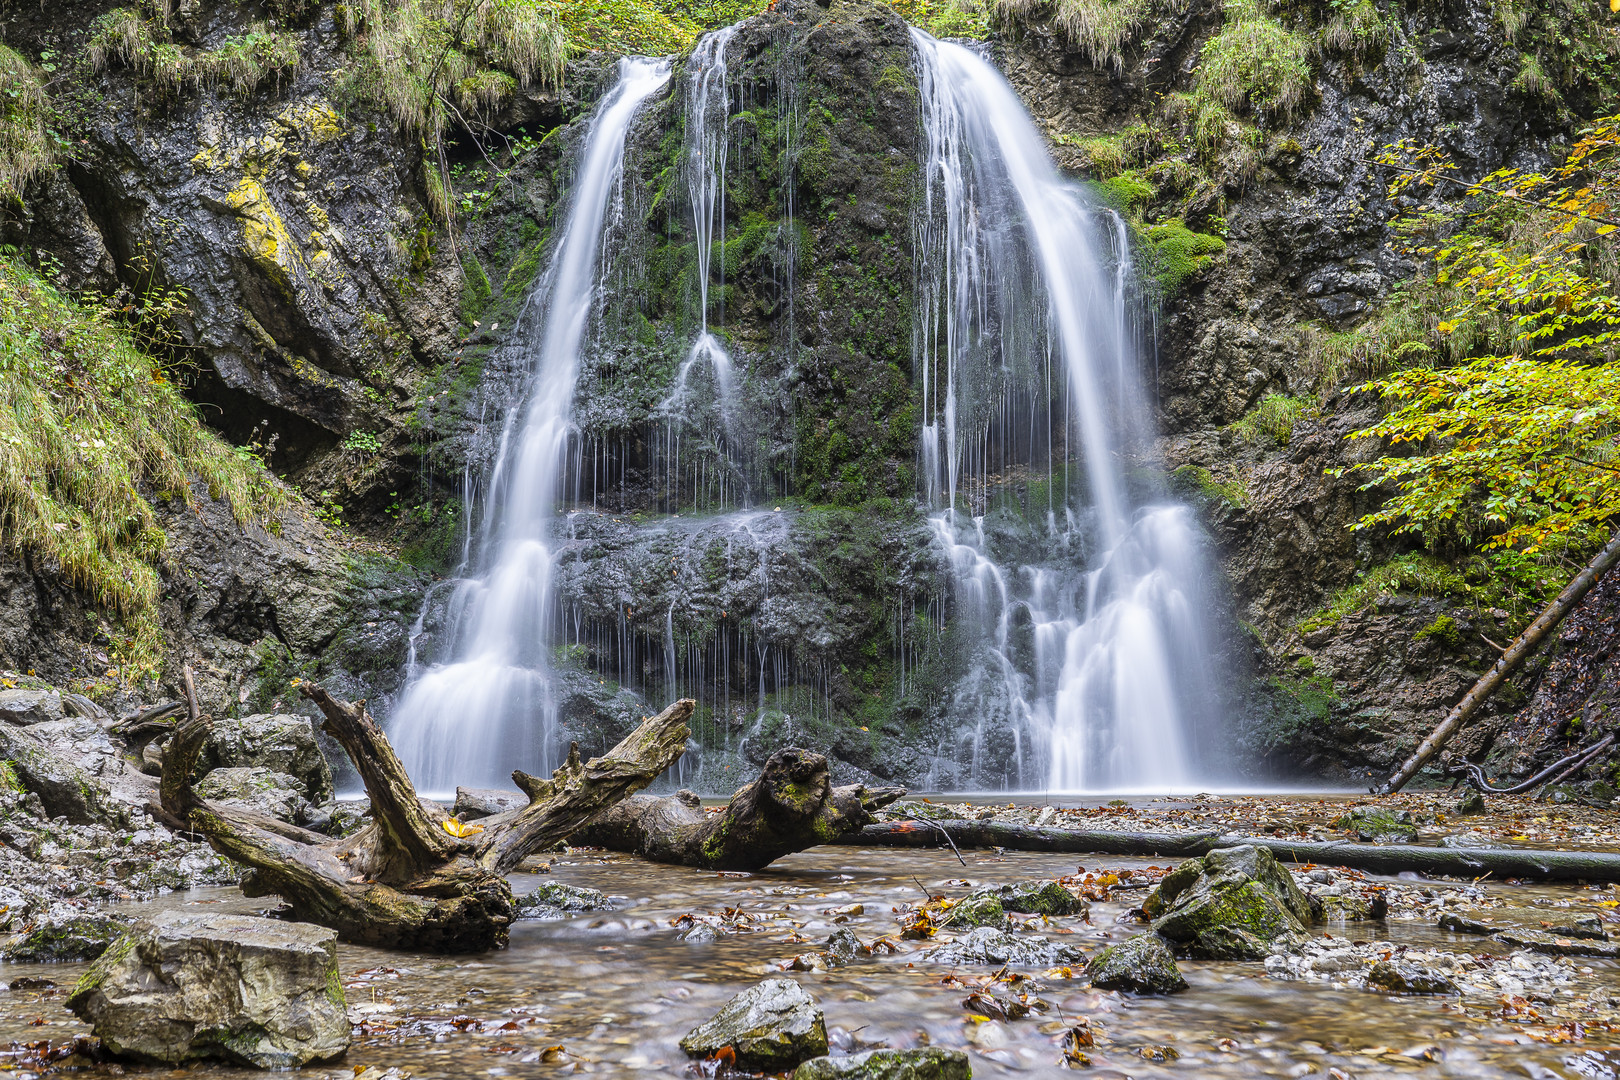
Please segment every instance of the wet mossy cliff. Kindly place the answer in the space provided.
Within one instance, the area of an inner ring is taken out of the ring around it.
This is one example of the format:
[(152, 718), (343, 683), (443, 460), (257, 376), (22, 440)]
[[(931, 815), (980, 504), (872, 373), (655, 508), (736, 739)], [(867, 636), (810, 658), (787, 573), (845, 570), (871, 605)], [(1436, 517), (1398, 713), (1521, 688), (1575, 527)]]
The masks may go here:
[[(907, 27), (887, 4), (783, 0), (738, 28), (726, 52), (725, 100), (708, 114), (725, 131), (724, 193), (709, 242), (706, 313), (694, 205), (692, 63), (678, 57), (669, 87), (637, 117), (603, 267), (609, 301), (592, 323), (574, 404), (578, 436), (565, 487), (555, 660), (567, 729), (595, 751), (669, 693), (701, 697), (692, 767), (716, 790), (788, 739), (830, 749), (840, 771), (950, 786), (959, 776), (951, 707), (960, 672), (949, 574), (918, 499), (919, 374), (912, 369), (913, 223), (920, 175), (917, 84)], [(167, 344), (210, 424), (261, 455), (308, 498), (286, 523), (245, 535), (224, 514), (174, 514), (165, 616), (172, 656), (201, 666), (217, 709), (269, 706), (295, 673), (327, 677), (387, 708), (428, 582), (455, 569), (469, 527), (462, 499), (487, 469), (525, 369), (504, 345), (549, 254), (588, 111), (614, 76), (615, 57), (575, 56), (559, 86), (503, 84), (446, 144), (447, 190), (423, 140), (389, 114), (334, 6), (197, 2), (180, 5), (162, 33), (180, 57), (210, 56), (255, 33), (274, 35), (253, 81), (160, 76), (138, 62), (89, 62), (90, 38), (113, 4), (75, 3), (0, 11), (0, 38), (33, 60), (62, 68), (56, 100), (75, 144), (0, 217), (0, 243), (44, 255), (65, 285), (137, 302), (155, 290), (184, 294)], [(1458, 0), (1320, 5), (1141, 0), (1118, 39), (1092, 39), (1071, 5), (1002, 4), (988, 47), (1046, 132), (1059, 162), (1130, 219), (1146, 276), (1159, 284), (1152, 374), (1164, 469), (1200, 512), (1226, 574), (1233, 722), (1249, 772), (1358, 778), (1395, 760), (1459, 693), (1527, 610), (1451, 563), (1348, 528), (1376, 497), (1323, 472), (1359, 452), (1343, 437), (1373, 416), (1371, 403), (1343, 392), (1366, 374), (1410, 266), (1392, 251), (1383, 177), (1367, 159), (1403, 138), (1443, 144), (1471, 173), (1545, 162), (1604, 95), (1613, 34), (1583, 9)], [(2, 662), (65, 681), (97, 678), (108, 639), (93, 609), (45, 565), (9, 561)], [(993, 511), (986, 530), (1019, 545), (1039, 538), (1013, 509)], [(443, 611), (427, 603), (417, 650), (431, 660)], [(1034, 502), (1031, 480), (1007, 477), (1003, 508)], [(730, 360), (691, 352), (705, 323)], [(1498, 705), (1500, 726), (1531, 685)]]

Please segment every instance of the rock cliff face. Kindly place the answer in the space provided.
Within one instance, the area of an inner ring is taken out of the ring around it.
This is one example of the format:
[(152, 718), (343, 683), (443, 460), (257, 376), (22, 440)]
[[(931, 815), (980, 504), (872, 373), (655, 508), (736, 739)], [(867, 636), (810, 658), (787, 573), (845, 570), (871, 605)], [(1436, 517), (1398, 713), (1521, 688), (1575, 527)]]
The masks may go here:
[[(691, 61), (637, 121), (608, 265), (611, 301), (595, 319), (576, 397), (577, 440), (559, 588), (565, 723), (589, 750), (606, 747), (654, 698), (698, 693), (701, 781), (717, 788), (791, 737), (828, 749), (848, 773), (939, 784), (955, 657), (949, 576), (917, 504), (918, 373), (912, 370), (913, 216), (919, 173), (917, 82), (905, 24), (888, 6), (860, 0), (786, 0), (738, 29), (725, 55), (726, 194), (705, 260), (693, 214)], [(576, 58), (560, 90), (515, 90), (453, 148), (450, 228), (432, 213), (420, 146), (347, 78), (352, 45), (326, 4), (276, 29), (296, 42), (298, 60), (244, 93), (209, 85), (158, 86), (136, 69), (78, 67), (65, 101), (84, 116), (73, 158), (0, 219), (0, 242), (51, 254), (68, 286), (129, 295), (181, 289), (189, 312), (172, 328), (209, 421), (237, 443), (257, 443), (315, 505), (245, 532), (205, 499), (203, 514), (165, 513), (172, 557), (164, 615), (174, 659), (198, 662), (213, 709), (287, 709), (286, 679), (314, 673), (382, 706), (401, 680), (409, 636), (432, 574), (454, 566), (466, 533), (462, 477), (486, 470), (525, 371), (501, 346), (546, 258), (581, 116), (613, 77), (611, 57)], [(990, 49), (1068, 167), (1135, 221), (1143, 264), (1162, 285), (1154, 375), (1163, 464), (1198, 507), (1228, 574), (1243, 746), (1262, 771), (1358, 779), (1393, 762), (1461, 691), (1522, 614), (1479, 607), (1454, 569), (1420, 566), (1395, 542), (1349, 529), (1376, 496), (1324, 473), (1366, 451), (1343, 438), (1375, 415), (1375, 404), (1347, 393), (1367, 352), (1354, 330), (1370, 324), (1412, 269), (1391, 251), (1385, 179), (1367, 159), (1402, 138), (1442, 144), (1471, 173), (1545, 163), (1596, 98), (1582, 48), (1555, 44), (1562, 9), (1514, 23), (1485, 0), (1372, 4), (1286, 15), (1309, 74), (1290, 106), (1241, 101), (1213, 115), (1198, 73), (1237, 7), (1208, 0), (1162, 0), (1116, 48), (1073, 38), (1056, 9), (1034, 6), (1002, 25)], [(51, 569), (21, 559), (0, 564), (0, 663), (65, 681), (98, 677), (110, 631)], [(0, 38), (25, 52), (77, 56), (106, 4), (74, 3), (69, 11), (0, 13)], [(172, 31), (184, 49), (206, 50), (265, 16), (243, 4), (182, 3)], [(688, 352), (705, 323), (729, 351), (734, 393), (712, 359)], [(445, 613), (428, 602), (417, 646), (428, 660)], [(1277, 398), (1284, 423), (1254, 421)]]

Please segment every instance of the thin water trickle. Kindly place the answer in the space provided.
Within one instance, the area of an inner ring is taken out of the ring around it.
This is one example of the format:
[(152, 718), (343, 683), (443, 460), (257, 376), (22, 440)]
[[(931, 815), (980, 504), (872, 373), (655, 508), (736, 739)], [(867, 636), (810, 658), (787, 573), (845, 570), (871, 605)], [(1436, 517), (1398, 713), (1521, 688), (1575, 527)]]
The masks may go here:
[(417, 670), (393, 714), (389, 735), (418, 786), (424, 792), (448, 791), (458, 784), (501, 784), (515, 766), (544, 775), (559, 763), (548, 658), (555, 559), (549, 529), (568, 448), (571, 413), (581, 347), (600, 292), (602, 237), (623, 201), (622, 174), (626, 136), (638, 108), (670, 80), (670, 61), (633, 58), (620, 60), (618, 81), (598, 106), (585, 137), (567, 219), (550, 264), (530, 294), (511, 339), (532, 372), (524, 404), (509, 414), (487, 491), (482, 533), (449, 602), (436, 662)]
[[(1117, 215), (1089, 204), (1077, 186), (1061, 177), (1020, 100), (997, 69), (974, 51), (915, 30), (926, 152), (925, 192), (918, 221), (919, 272), (915, 348), (925, 407), (920, 456), (933, 527), (953, 569), (957, 618), (977, 636), (976, 654), (952, 706), (964, 719), (956, 752), (958, 782), (1071, 791), (1151, 787), (1182, 790), (1210, 779), (1194, 752), (1197, 728), (1213, 722), (1204, 624), (1205, 566), (1191, 513), (1173, 502), (1132, 493), (1126, 470), (1145, 454), (1153, 430), (1138, 382), (1128, 233)], [(1029, 493), (1017, 528), (1035, 536), (1009, 561), (986, 537), (986, 517), (996, 487), (1025, 476)]]

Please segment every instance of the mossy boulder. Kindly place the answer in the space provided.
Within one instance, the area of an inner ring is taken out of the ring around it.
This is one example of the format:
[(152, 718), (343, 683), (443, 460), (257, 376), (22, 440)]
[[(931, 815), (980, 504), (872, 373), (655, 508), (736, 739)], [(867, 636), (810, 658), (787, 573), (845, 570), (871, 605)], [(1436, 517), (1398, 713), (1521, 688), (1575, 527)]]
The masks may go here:
[(1214, 851), (1200, 859), (1187, 861), (1166, 877), (1144, 902), (1144, 911), (1153, 919), (1152, 929), (1189, 955), (1212, 959), (1262, 959), (1279, 940), (1303, 934), (1313, 915), (1308, 899), (1268, 850), (1248, 845)]
[(1165, 940), (1153, 934), (1142, 934), (1104, 950), (1091, 960), (1086, 969), (1094, 987), (1143, 994), (1170, 994), (1186, 990), (1188, 986), (1175, 961), (1172, 951)]
[(336, 1058), (347, 1050), (352, 1037), (336, 960), (336, 932), (316, 925), (233, 915), (200, 915), (168, 910), (140, 924), (109, 948), (81, 979), (66, 1002), (70, 1010), (91, 1026), (105, 1048), (117, 1058), (174, 1065), (195, 1059), (216, 1058), (251, 1067), (285, 1069)]
[(1337, 827), (1354, 832), (1360, 841), (1377, 843), (1410, 842), (1417, 838), (1417, 825), (1409, 811), (1393, 811), (1380, 807), (1359, 807), (1349, 811), (1333, 822)]
[(105, 915), (77, 912), (60, 914), (53, 912), (40, 919), (29, 929), (6, 944), (0, 956), (9, 963), (39, 963), (95, 960), (128, 931), (126, 923)]
[(1005, 911), (1050, 916), (1084, 916), (1089, 914), (1089, 904), (1055, 881), (1028, 880), (979, 889), (970, 895), (996, 898)]
[(828, 1040), (823, 1013), (813, 998), (795, 981), (780, 978), (767, 979), (730, 999), (712, 1019), (689, 1032), (679, 1044), (689, 1056), (707, 1058), (728, 1047), (735, 1053), (735, 1067), (752, 1071), (781, 1072), (828, 1053)]
[(994, 895), (974, 893), (964, 898), (950, 907), (939, 924), (951, 927), (992, 927), (1002, 930), (1009, 929), (1011, 922), (1000, 899)]
[(900, 1050), (884, 1048), (846, 1056), (817, 1058), (800, 1065), (791, 1080), (970, 1080), (971, 1068), (966, 1052), (933, 1047)]

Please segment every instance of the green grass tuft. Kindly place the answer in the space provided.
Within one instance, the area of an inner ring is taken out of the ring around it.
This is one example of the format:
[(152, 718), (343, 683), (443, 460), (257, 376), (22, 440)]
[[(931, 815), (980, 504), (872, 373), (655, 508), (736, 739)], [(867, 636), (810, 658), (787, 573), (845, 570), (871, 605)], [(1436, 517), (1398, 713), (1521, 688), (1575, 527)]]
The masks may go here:
[(1355, 581), (1338, 592), (1324, 609), (1305, 618), (1297, 626), (1298, 632), (1305, 633), (1335, 625), (1346, 616), (1369, 607), (1381, 598), (1405, 591), (1429, 596), (1467, 596), (1471, 591), (1460, 573), (1426, 553), (1408, 553), (1358, 574)]
[(38, 71), (21, 55), (0, 43), (0, 204), (20, 199), (22, 187), (31, 179), (47, 170), (53, 162), (53, 145), (48, 123), (50, 104)]
[[(1117, 72), (1123, 70), (1125, 49), (1140, 33), (1153, 11), (1155, 0), (1057, 0), (1054, 21), (1072, 43), (1078, 45), (1098, 68), (1111, 67)], [(1003, 19), (1025, 15), (1049, 0), (989, 0), (994, 14)]]
[(1245, 441), (1252, 444), (1271, 443), (1283, 447), (1291, 439), (1295, 425), (1312, 407), (1306, 399), (1278, 394), (1268, 394), (1241, 419), (1227, 427)]
[(162, 653), (158, 623), (159, 577), (166, 541), (147, 493), (195, 504), (192, 479), (204, 481), (212, 497), (226, 499), (239, 522), (274, 509), (285, 496), (256, 459), (232, 449), (202, 425), (194, 409), (156, 361), (139, 350), (128, 333), (100, 307), (65, 297), (15, 257), (0, 256), (0, 544), (60, 567), (63, 574), (104, 609), (122, 619), (128, 631), (126, 676), (151, 667)]
[(243, 97), (255, 91), (267, 79), (288, 77), (301, 62), (296, 38), (290, 34), (270, 31), (260, 24), (246, 34), (227, 38), (213, 50), (188, 50), (168, 39), (168, 31), (160, 19), (144, 19), (137, 10), (119, 7), (103, 14), (92, 25), (85, 52), (93, 69), (100, 71), (125, 65), (155, 83), (163, 91), (173, 93), (185, 87), (228, 87)]
[(1314, 83), (1310, 66), (1311, 41), (1305, 36), (1287, 28), (1270, 15), (1263, 0), (1225, 0), (1225, 26), (1203, 46), (1194, 98), (1216, 103), (1231, 111), (1250, 111), (1272, 119), (1285, 120), (1306, 102)]

